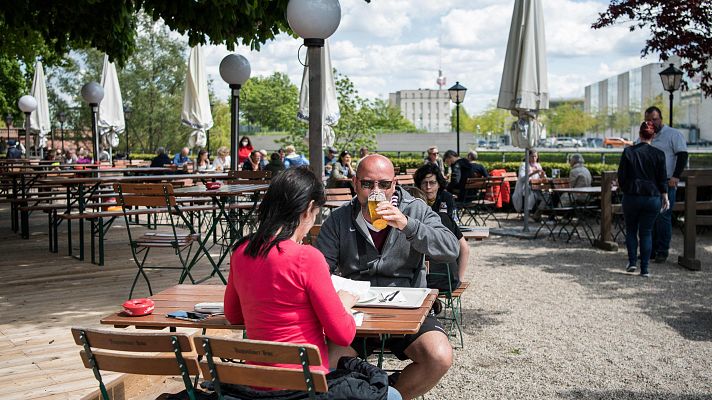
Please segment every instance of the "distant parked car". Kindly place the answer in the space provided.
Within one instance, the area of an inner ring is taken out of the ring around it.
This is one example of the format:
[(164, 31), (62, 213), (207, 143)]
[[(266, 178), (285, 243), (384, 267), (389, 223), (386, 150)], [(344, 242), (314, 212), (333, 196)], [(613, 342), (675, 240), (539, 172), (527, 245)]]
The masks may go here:
[(630, 141), (620, 137), (608, 137), (603, 140), (603, 147), (608, 148), (621, 147), (625, 147), (633, 145), (633, 142)]
[(489, 141), (487, 145), (487, 148), (492, 149), (499, 149), (500, 146), (498, 141)]
[(570, 137), (557, 137), (555, 143), (556, 148), (571, 147), (577, 148), (583, 145), (582, 144), (578, 139), (577, 139)]
[(488, 141), (481, 139), (477, 141), (477, 147), (482, 148), (486, 148), (487, 146), (487, 142)]
[(588, 137), (590, 138), (586, 138), (586, 146), (592, 148), (602, 147), (603, 145), (603, 139), (599, 138), (594, 138)]

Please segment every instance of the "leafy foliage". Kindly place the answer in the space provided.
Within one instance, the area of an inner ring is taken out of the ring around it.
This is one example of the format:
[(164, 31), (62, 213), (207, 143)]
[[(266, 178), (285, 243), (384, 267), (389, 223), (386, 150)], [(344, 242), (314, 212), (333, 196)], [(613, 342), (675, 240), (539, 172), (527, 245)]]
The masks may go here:
[(565, 102), (553, 108), (542, 112), (547, 118), (547, 131), (553, 134), (572, 136), (580, 136), (589, 131), (593, 126), (595, 121), (590, 115), (584, 112), (582, 108), (571, 102)]
[(250, 124), (259, 126), (264, 130), (289, 131), (297, 124), (296, 113), (298, 106), (298, 100), (299, 92), (297, 88), (285, 73), (276, 72), (268, 77), (253, 77), (247, 81), (240, 91), (240, 111), (244, 119)]
[[(661, 59), (666, 60), (672, 55), (678, 55), (682, 60), (681, 69), (686, 72), (688, 77), (692, 78), (699, 74), (701, 78), (700, 87), (707, 97), (712, 96), (712, 16), (712, 3), (708, 0), (685, 0), (667, 1), (645, 0), (612, 0), (605, 12), (599, 14), (598, 20), (593, 23), (592, 28), (599, 29), (616, 24), (620, 21), (630, 22), (630, 32), (639, 29), (649, 29), (650, 35), (641, 52), (643, 56), (653, 53), (659, 53)], [(688, 84), (683, 81), (684, 88)]]

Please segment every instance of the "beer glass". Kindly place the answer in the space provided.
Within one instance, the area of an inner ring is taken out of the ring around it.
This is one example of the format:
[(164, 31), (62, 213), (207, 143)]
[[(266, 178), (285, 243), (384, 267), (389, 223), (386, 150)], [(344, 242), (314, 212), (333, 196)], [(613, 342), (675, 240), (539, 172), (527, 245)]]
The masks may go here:
[(387, 227), (387, 221), (382, 218), (376, 211), (378, 204), (383, 201), (386, 201), (386, 197), (384, 192), (376, 191), (371, 192), (368, 198), (368, 206), (371, 223), (374, 227), (379, 231)]

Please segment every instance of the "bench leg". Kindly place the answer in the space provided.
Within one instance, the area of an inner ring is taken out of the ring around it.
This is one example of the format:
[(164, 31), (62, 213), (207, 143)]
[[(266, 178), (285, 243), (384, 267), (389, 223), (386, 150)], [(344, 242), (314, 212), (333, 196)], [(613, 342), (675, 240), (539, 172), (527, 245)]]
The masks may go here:
[(81, 261), (85, 260), (84, 259), (84, 219), (78, 219), (79, 227), (79, 254), (78, 259)]

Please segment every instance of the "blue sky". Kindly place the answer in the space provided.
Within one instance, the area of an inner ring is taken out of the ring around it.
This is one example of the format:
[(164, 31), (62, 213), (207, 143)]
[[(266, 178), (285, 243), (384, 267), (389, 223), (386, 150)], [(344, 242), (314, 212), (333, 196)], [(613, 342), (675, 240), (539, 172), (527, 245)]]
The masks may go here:
[[(362, 0), (341, 0), (342, 20), (338, 30), (330, 39), (332, 66), (351, 78), (363, 97), (387, 99), (389, 93), (397, 90), (423, 88), (437, 89), (436, 80), (440, 67), (447, 79), (446, 89), (457, 81), (469, 89), (464, 104), (470, 115), (480, 112), (497, 99), (514, 0), (374, 0), (369, 4)], [(585, 85), (638, 66), (657, 61), (656, 57), (640, 58), (640, 50), (644, 45), (646, 32), (629, 32), (626, 24), (595, 31), (589, 26), (607, 6), (607, 1), (543, 0), (549, 73), (549, 92), (552, 99), (582, 97)], [(281, 34), (277, 39), (264, 45), (258, 53), (241, 46), (235, 51), (250, 60), (253, 75), (267, 76), (276, 71), (287, 73), (296, 86), (300, 84), (303, 68), (297, 59), (297, 52), (302, 40)], [(219, 75), (218, 66), (222, 58), (229, 53), (224, 46), (210, 46), (205, 49), (207, 68), (215, 90), (221, 98), (228, 98), (228, 88)]]

